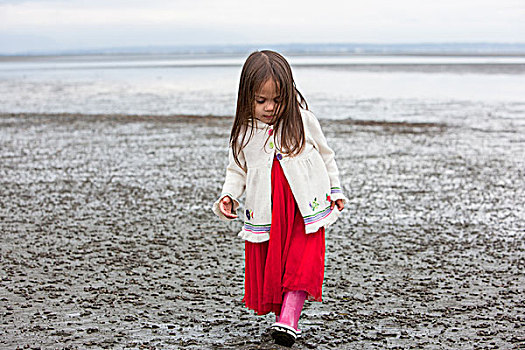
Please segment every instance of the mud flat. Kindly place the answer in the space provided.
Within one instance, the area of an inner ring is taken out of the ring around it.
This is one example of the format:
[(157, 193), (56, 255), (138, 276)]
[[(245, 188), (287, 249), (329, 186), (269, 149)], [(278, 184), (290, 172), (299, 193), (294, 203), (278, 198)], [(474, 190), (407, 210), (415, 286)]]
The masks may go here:
[[(242, 306), (243, 284), (243, 243), (235, 235), (240, 223), (223, 223), (216, 220), (209, 208), (223, 182), (230, 119), (218, 117), (166, 117), (3, 114), (0, 119), (0, 348), (97, 349), (275, 349), (266, 330), (273, 317), (257, 317)], [(323, 303), (307, 303), (301, 324), (304, 335), (293, 347), (297, 349), (442, 349), (508, 349), (525, 347), (525, 156), (525, 130), (523, 123), (512, 128), (486, 129), (445, 125), (345, 121), (322, 121), (326, 136), (336, 151), (344, 188), (350, 199), (344, 217), (327, 231), (327, 256)]]

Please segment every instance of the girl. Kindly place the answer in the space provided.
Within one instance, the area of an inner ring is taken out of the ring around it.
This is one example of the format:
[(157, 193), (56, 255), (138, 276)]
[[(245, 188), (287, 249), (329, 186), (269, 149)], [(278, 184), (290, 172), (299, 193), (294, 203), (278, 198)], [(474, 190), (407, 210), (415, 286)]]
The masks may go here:
[(245, 240), (245, 294), (243, 300), (246, 306), (260, 315), (274, 312), (277, 320), (270, 329), (277, 344), (291, 346), (300, 332), (298, 322), (305, 299), (321, 302), (322, 286), (324, 273), (325, 227), (334, 222), (345, 205), (346, 199), (341, 190), (334, 153), (327, 143), (317, 119), (308, 109), (305, 99), (296, 88), (291, 69), (284, 57), (274, 51), (253, 52), (247, 59), (242, 69), (238, 94), (237, 107), (230, 138), (229, 163), (221, 196), (213, 205), (213, 211), (223, 220), (235, 219), (241, 195), (246, 191), (244, 210), (244, 224), (239, 236)]

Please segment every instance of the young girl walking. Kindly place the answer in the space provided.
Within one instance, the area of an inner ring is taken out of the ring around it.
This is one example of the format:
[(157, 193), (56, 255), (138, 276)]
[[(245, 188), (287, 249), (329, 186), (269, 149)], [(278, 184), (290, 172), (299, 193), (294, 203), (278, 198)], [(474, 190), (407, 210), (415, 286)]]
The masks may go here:
[(325, 239), (325, 228), (336, 220), (347, 201), (341, 190), (334, 153), (328, 145), (317, 118), (308, 109), (307, 103), (296, 87), (289, 64), (284, 57), (276, 52), (266, 50), (252, 53), (247, 59), (242, 69), (238, 94), (236, 113), (230, 137), (229, 161), (222, 193), (213, 206), (213, 210), (222, 220), (236, 219), (241, 197), (245, 192), (243, 216), (244, 224), (238, 236), (245, 240), (245, 294), (243, 300), (246, 306), (262, 316), (273, 311), (277, 320), (271, 327), (272, 336), (279, 345), (292, 346), (300, 332), (298, 322), (305, 299), (321, 302), (324, 271)]

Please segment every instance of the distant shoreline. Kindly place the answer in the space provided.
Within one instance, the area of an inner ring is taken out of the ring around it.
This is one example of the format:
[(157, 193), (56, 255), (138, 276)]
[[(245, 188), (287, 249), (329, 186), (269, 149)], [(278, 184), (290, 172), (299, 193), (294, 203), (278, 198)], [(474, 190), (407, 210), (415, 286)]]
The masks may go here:
[[(351, 71), (388, 72), (447, 73), (519, 74), (525, 74), (525, 53), (508, 55), (502, 54), (465, 55), (455, 54), (433, 54), (429, 53), (421, 54), (380, 53), (376, 54), (345, 54), (339, 53), (329, 54), (325, 53), (311, 54), (304, 53), (297, 55), (289, 55), (291, 66), (298, 69), (320, 68)], [(95, 54), (87, 55), (18, 56), (0, 56), (0, 71), (21, 70), (31, 71), (68, 70), (94, 70), (151, 69), (236, 68), (241, 68), (245, 57), (238, 54), (202, 54), (198, 55), (174, 54)]]

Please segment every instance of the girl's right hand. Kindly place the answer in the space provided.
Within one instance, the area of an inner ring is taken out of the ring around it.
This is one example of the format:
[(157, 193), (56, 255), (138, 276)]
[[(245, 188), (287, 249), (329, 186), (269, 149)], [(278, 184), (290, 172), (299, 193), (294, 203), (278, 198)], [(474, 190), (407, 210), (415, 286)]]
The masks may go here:
[(221, 213), (229, 219), (234, 219), (238, 217), (237, 215), (233, 213), (233, 203), (232, 199), (228, 196), (224, 196), (219, 203), (219, 209)]

